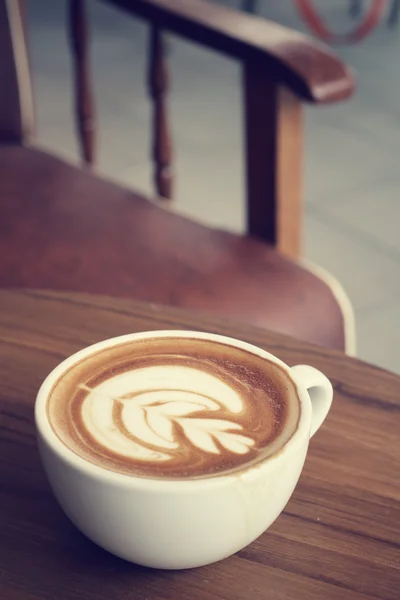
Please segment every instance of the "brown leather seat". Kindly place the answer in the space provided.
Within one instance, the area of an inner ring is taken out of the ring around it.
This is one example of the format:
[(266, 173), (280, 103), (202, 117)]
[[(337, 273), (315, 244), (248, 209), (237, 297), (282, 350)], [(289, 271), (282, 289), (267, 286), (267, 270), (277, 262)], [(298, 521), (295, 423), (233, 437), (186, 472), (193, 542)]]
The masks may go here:
[(212, 311), (223, 316), (236, 318), (333, 348), (344, 349), (344, 330), (343, 315), (329, 287), (317, 277), (299, 265), (286, 259), (263, 242), (205, 227), (160, 207), (132, 192), (70, 165), (55, 157), (35, 149), (8, 145), (0, 147), (0, 285), (76, 290), (122, 296)]

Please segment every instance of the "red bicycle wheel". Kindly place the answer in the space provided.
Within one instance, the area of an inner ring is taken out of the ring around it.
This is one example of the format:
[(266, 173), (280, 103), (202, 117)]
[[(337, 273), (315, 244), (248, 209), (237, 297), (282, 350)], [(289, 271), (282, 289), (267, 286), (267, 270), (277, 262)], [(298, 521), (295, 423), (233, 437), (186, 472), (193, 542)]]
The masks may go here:
[(329, 29), (310, 0), (295, 0), (299, 12), (313, 33), (325, 42), (332, 43), (355, 43), (360, 41), (366, 37), (381, 21), (386, 4), (386, 0), (372, 0), (371, 4), (360, 23), (352, 30), (345, 34), (336, 33)]

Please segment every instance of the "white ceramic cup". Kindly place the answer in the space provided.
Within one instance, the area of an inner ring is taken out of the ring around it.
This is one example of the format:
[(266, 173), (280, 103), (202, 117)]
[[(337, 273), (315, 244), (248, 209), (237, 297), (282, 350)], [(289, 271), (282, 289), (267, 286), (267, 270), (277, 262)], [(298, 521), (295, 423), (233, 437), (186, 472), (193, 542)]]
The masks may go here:
[[(88, 538), (112, 553), (127, 560), (150, 567), (169, 569), (181, 569), (202, 566), (228, 557), (253, 541), (271, 525), (285, 507), (298, 481), (306, 456), (309, 440), (323, 422), (331, 405), (333, 393), (331, 383), (324, 375), (313, 367), (301, 365), (290, 368), (277, 358), (262, 349), (241, 341), (213, 334), (183, 331), (159, 331), (128, 335), (98, 343), (71, 356), (54, 369), (41, 386), (36, 399), (35, 416), (40, 454), (55, 496), (68, 517)], [(159, 480), (119, 474), (95, 465), (77, 455), (62, 443), (49, 424), (46, 407), (49, 393), (56, 380), (74, 364), (102, 348), (156, 336), (175, 336), (210, 340), (242, 348), (280, 365), (296, 385), (301, 406), (297, 429), (287, 443), (273, 455), (254, 465), (235, 473), (194, 480)]]

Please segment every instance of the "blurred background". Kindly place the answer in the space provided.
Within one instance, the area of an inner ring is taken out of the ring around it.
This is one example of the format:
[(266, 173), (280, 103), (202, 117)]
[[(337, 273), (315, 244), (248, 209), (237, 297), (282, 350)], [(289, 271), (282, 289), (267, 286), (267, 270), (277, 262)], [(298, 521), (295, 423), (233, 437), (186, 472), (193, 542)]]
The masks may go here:
[[(390, 28), (384, 20), (369, 37), (355, 45), (337, 46), (334, 50), (356, 71), (357, 93), (348, 102), (306, 110), (304, 256), (326, 268), (344, 284), (355, 310), (359, 357), (400, 373), (400, 233), (400, 25)], [(238, 232), (244, 231), (244, 189), (242, 152), (240, 68), (239, 64), (169, 35), (169, 62), (171, 78), (170, 115), (174, 145), (176, 210), (210, 225)], [(111, 8), (93, 0), (88, 4), (91, 28), (93, 77), (99, 135), (97, 169), (99, 173), (146, 193), (152, 193), (150, 151), (150, 112), (146, 84), (148, 27), (141, 20), (124, 18)], [(30, 0), (28, 17), (35, 83), (38, 126), (37, 139), (41, 146), (79, 163), (73, 124), (70, 56), (66, 36), (65, 1)], [(291, 0), (257, 0), (257, 14), (284, 25), (309, 33)], [(343, 32), (354, 26), (347, 0), (321, 0), (316, 2), (331, 27)], [(242, 0), (218, 0), (233, 8), (242, 8)]]

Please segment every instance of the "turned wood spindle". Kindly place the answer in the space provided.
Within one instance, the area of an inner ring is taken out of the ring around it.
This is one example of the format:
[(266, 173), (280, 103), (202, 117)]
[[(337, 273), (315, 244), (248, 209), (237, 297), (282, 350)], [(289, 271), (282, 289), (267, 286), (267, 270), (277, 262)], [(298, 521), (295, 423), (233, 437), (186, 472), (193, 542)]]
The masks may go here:
[(75, 101), (76, 121), (80, 144), (81, 154), (86, 164), (93, 165), (95, 158), (95, 124), (93, 99), (90, 81), (89, 50), (88, 29), (86, 19), (85, 4), (85, 0), (70, 0), (70, 6), (69, 23), (75, 85)]
[(152, 154), (154, 162), (154, 179), (157, 193), (163, 198), (172, 199), (172, 190), (173, 178), (171, 169), (172, 155), (172, 148), (168, 125), (167, 112), (167, 103), (166, 98), (169, 86), (167, 65), (165, 55), (165, 44), (162, 38), (161, 31), (154, 26), (151, 30), (150, 39), (149, 88), (151, 97), (153, 101), (153, 149)]

